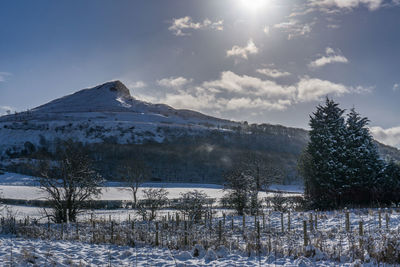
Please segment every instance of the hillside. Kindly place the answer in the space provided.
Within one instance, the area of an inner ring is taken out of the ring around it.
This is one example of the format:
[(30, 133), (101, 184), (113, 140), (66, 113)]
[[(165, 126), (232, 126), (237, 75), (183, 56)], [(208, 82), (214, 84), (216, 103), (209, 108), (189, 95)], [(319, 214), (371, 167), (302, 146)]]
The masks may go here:
[[(306, 130), (275, 125), (243, 123), (220, 119), (189, 110), (179, 110), (163, 104), (152, 104), (135, 99), (120, 81), (113, 81), (92, 88), (80, 90), (72, 94), (55, 100), (26, 112), (0, 117), (0, 155), (2, 164), (11, 171), (30, 172), (24, 165), (27, 159), (31, 160), (49, 157), (53, 157), (58, 144), (63, 140), (71, 139), (76, 142), (81, 142), (89, 152), (100, 172), (108, 179), (117, 179), (117, 171), (119, 162), (128, 158), (140, 158), (151, 167), (153, 181), (208, 182), (221, 183), (223, 173), (233, 165), (245, 153), (252, 152), (263, 156), (266, 162), (275, 168), (284, 170), (283, 182), (298, 181), (296, 170), (297, 159), (308, 141), (308, 134)], [(379, 145), (382, 156), (400, 160), (400, 152), (395, 148)]]

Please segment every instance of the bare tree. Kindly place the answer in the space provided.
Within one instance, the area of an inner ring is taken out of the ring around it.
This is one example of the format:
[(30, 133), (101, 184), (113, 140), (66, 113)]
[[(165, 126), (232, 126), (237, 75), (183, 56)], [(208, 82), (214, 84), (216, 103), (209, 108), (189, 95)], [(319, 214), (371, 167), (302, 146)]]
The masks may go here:
[(82, 152), (78, 145), (71, 142), (65, 142), (63, 146), (57, 153), (62, 158), (51, 166), (49, 162), (42, 163), (40, 166), (41, 177), (39, 179), (40, 188), (45, 192), (50, 203), (51, 208), (50, 212), (46, 211), (47, 216), (57, 223), (72, 221), (76, 221), (77, 214), (83, 211), (87, 201), (100, 194), (101, 190), (99, 187), (102, 185), (103, 179), (92, 169), (90, 160), (87, 155)]
[(266, 190), (271, 184), (280, 180), (282, 176), (282, 172), (276, 167), (278, 164), (259, 152), (247, 152), (246, 153), (242, 153), (236, 158), (234, 167), (226, 174), (225, 179), (226, 183), (225, 187), (232, 190), (227, 195), (235, 208), (240, 215), (247, 211), (249, 211), (252, 215), (257, 214), (261, 206), (261, 202), (258, 196), (259, 191)]
[(133, 200), (133, 208), (137, 208), (137, 193), (140, 187), (144, 182), (150, 178), (150, 173), (149, 169), (145, 164), (145, 163), (140, 160), (125, 160), (120, 164), (119, 173), (120, 177), (124, 182), (127, 188), (131, 191)]
[(206, 205), (208, 202), (208, 195), (202, 191), (195, 190), (184, 193), (180, 193), (181, 197), (178, 200), (176, 207), (179, 210), (188, 217), (191, 222), (196, 222), (200, 221), (202, 216), (206, 211), (207, 210)]
[(251, 191), (255, 188), (254, 185), (254, 179), (251, 177), (245, 174), (241, 168), (234, 168), (225, 174), (225, 185), (224, 189), (227, 192), (226, 197), (231, 204), (233, 208), (237, 211), (238, 215), (242, 215), (249, 210), (250, 202)]
[[(142, 216), (144, 220), (148, 219), (151, 221), (155, 219), (158, 211), (168, 203), (168, 197), (167, 199), (168, 192), (163, 188), (148, 188), (150, 189), (145, 189), (143, 190), (144, 198), (138, 202), (137, 209), (138, 209), (138, 213)], [(149, 217), (148, 214), (148, 209), (150, 212)]]

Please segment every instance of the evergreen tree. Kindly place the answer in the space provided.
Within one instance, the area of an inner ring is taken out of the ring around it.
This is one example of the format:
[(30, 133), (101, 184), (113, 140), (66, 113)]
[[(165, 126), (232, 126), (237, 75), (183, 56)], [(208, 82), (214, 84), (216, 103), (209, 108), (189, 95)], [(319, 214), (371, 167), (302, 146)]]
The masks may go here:
[(400, 188), (400, 167), (393, 163), (389, 163), (386, 167), (384, 162), (380, 157), (376, 146), (368, 128), (368, 119), (359, 115), (353, 108), (347, 116), (346, 123), (343, 116), (344, 110), (340, 109), (337, 103), (327, 98), (324, 106), (319, 105), (316, 111), (310, 119), (310, 141), (298, 164), (300, 173), (304, 177), (306, 190), (305, 195), (313, 208), (332, 208), (349, 205), (369, 205), (375, 202), (382, 202), (388, 204), (399, 201), (397, 192)]
[(378, 190), (380, 177), (384, 168), (384, 164), (380, 157), (375, 144), (367, 126), (369, 121), (366, 117), (361, 117), (353, 107), (347, 117), (345, 140), (346, 138), (346, 155), (345, 159), (347, 167), (345, 178), (347, 182), (343, 185), (347, 190), (344, 199), (343, 198), (344, 203), (371, 204), (376, 198), (375, 192)]
[(338, 206), (341, 202), (341, 197), (343, 193), (343, 189), (342, 185), (345, 184), (345, 171), (347, 167), (344, 162), (344, 158), (346, 149), (345, 134), (346, 130), (345, 123), (343, 116), (344, 110), (340, 109), (337, 104), (332, 99), (327, 98), (324, 106), (319, 105), (316, 112), (310, 118), (310, 124), (311, 130), (309, 133), (310, 137), (310, 141), (306, 149), (306, 152), (309, 162), (304, 165), (311, 169), (306, 171), (309, 175), (305, 176), (306, 193), (306, 197), (310, 202), (313, 207), (322, 208), (332, 208)]
[(383, 174), (379, 182), (378, 195), (378, 199), (380, 203), (385, 204), (396, 204), (397, 207), (400, 202), (400, 165), (391, 160), (386, 166)]

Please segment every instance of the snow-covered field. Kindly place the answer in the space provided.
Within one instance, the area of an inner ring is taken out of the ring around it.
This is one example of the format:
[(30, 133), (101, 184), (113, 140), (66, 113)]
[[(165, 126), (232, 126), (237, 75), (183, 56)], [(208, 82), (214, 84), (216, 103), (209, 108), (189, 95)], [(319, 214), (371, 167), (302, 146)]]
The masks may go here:
[[(233, 210), (214, 209), (212, 217), (192, 226), (188, 233), (189, 243), (203, 244), (207, 249), (202, 251), (199, 256), (195, 256), (192, 245), (182, 247), (182, 239), (185, 232), (183, 223), (177, 225), (174, 221), (176, 210), (166, 209), (159, 211), (157, 219), (162, 225), (159, 229), (154, 222), (142, 221), (138, 214), (132, 209), (98, 210), (89, 211), (78, 216), (79, 228), (72, 223), (66, 226), (56, 225), (48, 226), (40, 208), (23, 206), (10, 205), (0, 213), (4, 218), (15, 217), (19, 230), (15, 232), (20, 236), (0, 234), (0, 266), (375, 266), (377, 261), (384, 262), (400, 259), (400, 209), (355, 209), (349, 211), (349, 232), (346, 228), (346, 216), (344, 211), (319, 212), (302, 212), (294, 211), (287, 213), (275, 212), (269, 209), (263, 209), (264, 216), (245, 216), (245, 228), (243, 228), (243, 217), (234, 215)], [(44, 196), (35, 183), (34, 177), (10, 173), (0, 175), (0, 187), (3, 197), (21, 199), (37, 199)], [(147, 183), (145, 187), (162, 187), (168, 190), (170, 198), (178, 198), (180, 193), (196, 189), (204, 191), (211, 197), (219, 199), (224, 193), (222, 187), (217, 185), (177, 184)], [(118, 183), (110, 182), (103, 189), (101, 200), (131, 200), (131, 194)], [(270, 190), (293, 192), (288, 195), (299, 195), (302, 191), (302, 187), (273, 185)], [(113, 244), (110, 228), (119, 235), (119, 246)], [(153, 246), (156, 228), (160, 231), (160, 246)], [(308, 246), (304, 247), (304, 221), (307, 225), (306, 232)], [(96, 233), (98, 239), (92, 244), (92, 233)], [(130, 224), (133, 220), (137, 221), (134, 231)], [(222, 229), (223, 234), (221, 241), (218, 229)], [(96, 223), (96, 228), (92, 227), (93, 219)], [(360, 223), (364, 229), (360, 235)], [(133, 239), (136, 245), (129, 245)], [(24, 222), (29, 216), (28, 225)], [(260, 249), (255, 248), (258, 241)], [(41, 219), (38, 225), (35, 219)], [(256, 252), (261, 251), (260, 258)], [(360, 259), (365, 259), (362, 265)], [(1, 225), (2, 232), (5, 226)]]
[[(133, 247), (108, 245), (100, 245), (77, 242), (61, 241), (50, 241), (34, 239), (30, 240), (4, 236), (0, 238), (0, 262), (2, 266), (116, 266), (183, 266), (187, 267), (194, 266), (220, 266), (224, 267), (239, 266), (306, 266), (360, 266), (358, 261), (351, 263), (345, 263), (339, 264), (332, 261), (322, 261), (314, 262), (308, 258), (302, 257), (295, 259), (292, 257), (276, 257), (272, 255), (257, 257), (247, 257), (246, 255), (232, 254), (223, 249), (214, 251), (212, 250), (207, 251), (204, 256), (194, 258), (192, 252), (188, 251), (179, 251), (162, 248), (146, 247), (141, 247), (137, 248)], [(371, 264), (366, 264), (363, 266), (374, 266)]]
[[(335, 212), (319, 212), (318, 217), (318, 229), (307, 229), (311, 244), (305, 249), (303, 245), (303, 221), (309, 218), (310, 213), (292, 212), (290, 231), (288, 229), (288, 214), (284, 214), (284, 232), (281, 231), (280, 212), (268, 213), (266, 221), (262, 223), (261, 240), (261, 254), (259, 258), (253, 247), (253, 252), (248, 252), (248, 244), (254, 244), (254, 217), (246, 216), (246, 234), (242, 232), (242, 218), (238, 216), (228, 216), (224, 228), (224, 235), (227, 239), (222, 245), (218, 245), (218, 232), (208, 233), (208, 227), (200, 226), (189, 233), (189, 238), (203, 238), (199, 243), (208, 243), (209, 249), (204, 250), (202, 246), (197, 246), (199, 250), (199, 255), (195, 257), (194, 248), (172, 249), (167, 247), (176, 247), (177, 238), (182, 229), (171, 229), (175, 223), (170, 222), (168, 227), (160, 232), (161, 246), (147, 245), (141, 241), (135, 246), (122, 245), (118, 246), (109, 244), (107, 240), (97, 244), (91, 244), (91, 222), (85, 226), (84, 222), (80, 222), (80, 241), (76, 241), (76, 231), (73, 224), (64, 227), (64, 240), (59, 240), (60, 226), (54, 225), (49, 229), (47, 224), (41, 225), (31, 224), (32, 229), (43, 229), (43, 240), (32, 238), (19, 238), (8, 235), (0, 235), (0, 266), (159, 266), (377, 266), (372, 253), (386, 257), (393, 256), (398, 258), (400, 241), (395, 237), (399, 235), (400, 212), (395, 210), (382, 210), (381, 215), (381, 225), (379, 221), (378, 210), (350, 210), (350, 232), (345, 231), (345, 214), (339, 211)], [(154, 223), (137, 222), (136, 229), (142, 233), (136, 232), (136, 239), (146, 233), (152, 240), (155, 236)], [(131, 235), (129, 223), (121, 221), (127, 217), (118, 219), (116, 215), (125, 211), (119, 210), (114, 212), (114, 232), (127, 231), (122, 236)], [(95, 231), (105, 231), (109, 236), (110, 222), (101, 218), (106, 214), (96, 213), (97, 222)], [(363, 241), (365, 262), (361, 265), (359, 250), (359, 240), (358, 229), (360, 220), (364, 223)], [(214, 230), (217, 226), (222, 217), (214, 219)], [(388, 225), (386, 229), (386, 211), (389, 217)], [(231, 231), (231, 220), (233, 218), (234, 226)], [(394, 254), (385, 255), (389, 251)], [(394, 249), (389, 249), (392, 244)], [(46, 237), (49, 233), (50, 239)]]
[[(38, 185), (34, 177), (13, 173), (6, 173), (0, 176), (0, 191), (3, 198), (14, 199), (32, 200), (39, 199), (45, 199), (46, 195), (37, 185)], [(155, 188), (165, 188), (169, 193), (168, 198), (173, 199), (179, 198), (181, 193), (185, 193), (196, 189), (202, 191), (208, 195), (208, 197), (218, 200), (224, 195), (223, 187), (221, 185), (209, 184), (172, 183), (145, 183), (140, 189)], [(98, 199), (105, 200), (132, 200), (132, 196), (131, 191), (120, 183), (113, 182), (109, 182), (102, 189), (102, 193)], [(291, 186), (273, 185), (270, 190), (286, 191), (289, 192), (298, 193), (302, 192), (302, 188), (299, 186)], [(272, 193), (267, 193), (263, 192), (259, 194), (261, 198), (274, 195)], [(141, 190), (139, 190), (138, 195), (139, 200), (143, 196)]]

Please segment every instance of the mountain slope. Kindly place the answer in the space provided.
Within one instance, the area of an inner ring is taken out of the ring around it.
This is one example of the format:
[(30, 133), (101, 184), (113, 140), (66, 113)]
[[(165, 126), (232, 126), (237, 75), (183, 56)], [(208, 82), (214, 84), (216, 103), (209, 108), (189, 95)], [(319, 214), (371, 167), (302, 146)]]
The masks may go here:
[[(152, 104), (138, 100), (131, 96), (129, 90), (119, 81), (113, 81), (88, 89), (84, 89), (72, 94), (55, 100), (26, 112), (0, 117), (0, 163), (18, 172), (27, 172), (20, 165), (21, 159), (48, 157), (55, 152), (60, 141), (70, 139), (86, 145), (98, 168), (106, 178), (112, 179), (116, 178), (118, 163), (124, 159), (139, 157), (152, 168), (152, 175), (155, 180), (190, 182), (222, 182), (223, 173), (232, 166), (241, 154), (250, 152), (262, 154), (267, 162), (284, 171), (286, 181), (292, 181), (297, 179), (296, 169), (297, 159), (308, 142), (308, 132), (302, 129), (266, 124), (249, 124), (220, 119), (189, 110), (179, 110), (163, 104)], [(399, 160), (400, 156), (399, 150), (378, 144), (382, 156)]]

